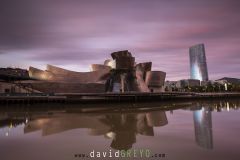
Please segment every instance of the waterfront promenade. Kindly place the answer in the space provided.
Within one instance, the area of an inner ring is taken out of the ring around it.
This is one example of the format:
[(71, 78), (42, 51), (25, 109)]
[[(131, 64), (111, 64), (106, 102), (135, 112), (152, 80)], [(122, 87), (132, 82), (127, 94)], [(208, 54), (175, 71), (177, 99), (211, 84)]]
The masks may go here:
[(129, 101), (127, 102), (156, 101), (181, 100), (192, 99), (200, 99), (217, 98), (240, 97), (240, 92), (227, 92), (209, 93), (205, 93), (183, 92), (162, 92), (146, 93), (131, 92), (127, 93), (73, 93), (67, 93), (45, 94), (1, 94), (0, 97), (0, 103), (3, 104), (21, 104), (44, 103), (95, 103), (100, 102), (104, 103), (113, 102), (124, 102)]

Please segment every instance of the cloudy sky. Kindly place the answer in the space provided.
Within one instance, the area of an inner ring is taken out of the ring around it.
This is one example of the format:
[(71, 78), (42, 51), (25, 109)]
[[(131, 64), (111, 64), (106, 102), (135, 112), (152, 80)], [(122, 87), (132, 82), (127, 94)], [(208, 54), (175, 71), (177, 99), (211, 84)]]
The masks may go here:
[(28, 68), (30, 65), (44, 69), (45, 64), (51, 64), (78, 71), (88, 71), (90, 63), (103, 63), (106, 58), (110, 58), (110, 53), (114, 51), (123, 50), (129, 50), (136, 58), (137, 62), (152, 61), (154, 70), (158, 70), (167, 71), (167, 80), (174, 80), (184, 78), (189, 78), (189, 46), (204, 42), (205, 46), (210, 79), (216, 79), (225, 76), (240, 78), (240, 0), (0, 0), (0, 67), (16, 66), (17, 67)]

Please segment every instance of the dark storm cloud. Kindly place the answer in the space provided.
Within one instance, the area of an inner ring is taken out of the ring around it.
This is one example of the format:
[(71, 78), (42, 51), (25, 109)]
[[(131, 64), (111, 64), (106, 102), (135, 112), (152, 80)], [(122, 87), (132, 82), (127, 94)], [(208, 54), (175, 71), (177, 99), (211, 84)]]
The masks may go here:
[(170, 1), (164, 0), (85, 0), (0, 0), (0, 54), (12, 56), (13, 53), (32, 63), (37, 62), (55, 63), (63, 65), (76, 64), (102, 63), (109, 55), (112, 51), (128, 49), (135, 55), (138, 61), (153, 60), (154, 68), (166, 71), (169, 79), (184, 78), (189, 78), (189, 70), (188, 47), (197, 43), (205, 43), (210, 73), (218, 72), (217, 76), (212, 74), (211, 78), (218, 78), (219, 75), (240, 76), (238, 63), (240, 48), (240, 17), (240, 2), (237, 0), (219, 0), (215, 1), (203, 0), (172, 0)]

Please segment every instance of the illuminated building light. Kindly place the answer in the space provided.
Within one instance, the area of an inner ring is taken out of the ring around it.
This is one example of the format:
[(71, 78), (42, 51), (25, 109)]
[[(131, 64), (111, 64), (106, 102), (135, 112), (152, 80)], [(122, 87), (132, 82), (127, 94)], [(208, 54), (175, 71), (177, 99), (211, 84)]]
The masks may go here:
[(226, 92), (228, 90), (227, 83), (224, 84), (225, 90)]
[(109, 132), (105, 135), (109, 138), (114, 139), (116, 137), (116, 133), (112, 132)]
[(229, 102), (227, 102), (227, 111), (231, 110), (229, 108)]

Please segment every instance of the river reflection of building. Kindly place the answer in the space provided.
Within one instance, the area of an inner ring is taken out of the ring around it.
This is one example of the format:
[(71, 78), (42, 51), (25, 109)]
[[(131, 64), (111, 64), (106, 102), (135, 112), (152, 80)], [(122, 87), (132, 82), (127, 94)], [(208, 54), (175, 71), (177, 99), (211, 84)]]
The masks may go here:
[[(153, 136), (154, 134), (153, 127), (163, 126), (168, 123), (165, 111), (170, 109), (153, 111), (154, 110), (145, 110), (143, 113), (143, 108), (130, 111), (129, 106), (127, 110), (122, 109), (122, 110), (113, 111), (109, 113), (104, 112), (100, 113), (88, 105), (86, 109), (80, 108), (80, 109), (75, 106), (67, 106), (66, 108), (56, 109), (52, 109), (53, 106), (48, 109), (45, 106), (43, 111), (39, 105), (36, 110), (28, 111), (17, 108), (17, 110), (8, 108), (10, 110), (2, 109), (0, 107), (0, 131), (4, 133), (7, 136), (11, 136), (11, 129), (19, 125), (24, 125), (24, 133), (28, 133), (41, 130), (43, 136), (46, 136), (63, 132), (68, 130), (82, 128), (88, 129), (88, 134), (93, 136), (102, 135), (106, 138), (112, 138), (111, 147), (117, 149), (129, 149), (136, 141), (137, 134), (148, 136)], [(184, 110), (190, 110), (194, 112), (193, 116), (196, 142), (199, 146), (208, 149), (213, 149), (212, 121), (211, 112), (238, 110), (240, 106), (239, 99), (232, 99), (231, 101), (225, 100), (217, 100), (182, 103), (174, 103), (174, 105), (168, 104), (158, 105), (162, 108), (167, 106), (172, 107), (178, 105)], [(150, 103), (146, 105), (150, 108)], [(83, 113), (83, 111), (88, 113)]]
[(212, 128), (212, 124), (211, 111), (209, 107), (202, 107), (200, 110), (194, 111), (193, 115), (194, 117), (194, 121), (195, 137), (196, 143), (200, 146), (207, 149), (212, 149), (213, 147), (213, 141)]
[(103, 135), (107, 138), (111, 138), (112, 140), (111, 147), (119, 150), (132, 148), (132, 146), (136, 141), (136, 135), (139, 134), (147, 136), (154, 136), (153, 127), (162, 126), (166, 125), (168, 123), (166, 115), (164, 111), (153, 111), (155, 112), (141, 113), (137, 113), (111, 114), (103, 115), (89, 116), (74, 114), (65, 114), (48, 118), (43, 118), (31, 120), (25, 125), (24, 129), (24, 133), (27, 133), (39, 130), (43, 130), (42, 131), (43, 136), (45, 136), (61, 132), (68, 130), (79, 128), (89, 128), (88, 134), (95, 136)]
[(233, 99), (230, 101), (223, 100), (221, 101), (213, 101), (209, 102), (209, 101), (197, 103), (194, 107), (187, 108), (194, 111), (193, 112), (194, 125), (195, 135), (195, 139), (197, 144), (201, 147), (208, 149), (213, 149), (213, 142), (212, 123), (212, 115), (211, 115), (213, 111), (217, 111), (217, 112), (234, 110), (239, 109), (240, 104), (238, 99), (233, 100)]

